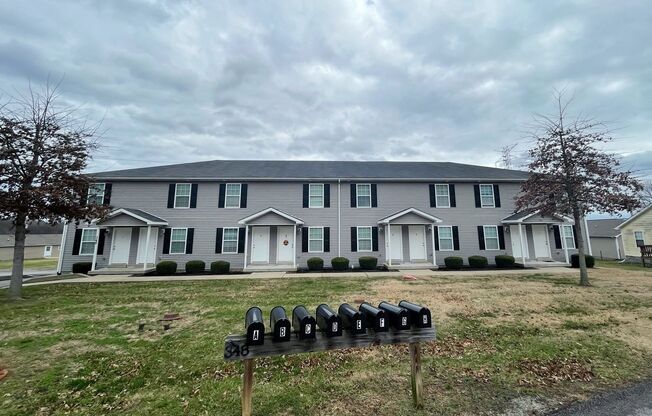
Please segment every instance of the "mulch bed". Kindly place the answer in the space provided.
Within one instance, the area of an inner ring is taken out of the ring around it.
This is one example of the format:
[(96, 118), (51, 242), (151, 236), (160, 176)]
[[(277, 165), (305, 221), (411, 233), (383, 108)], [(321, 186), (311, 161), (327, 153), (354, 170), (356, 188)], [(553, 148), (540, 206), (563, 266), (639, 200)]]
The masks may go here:
[(340, 273), (363, 272), (365, 273), (386, 272), (393, 272), (398, 270), (393, 269), (379, 268), (370, 270), (357, 268), (342, 270), (337, 270), (330, 268), (325, 268), (321, 270), (310, 270), (306, 268), (299, 268), (295, 273), (308, 273), (306, 274), (315, 273), (331, 273), (335, 274)]

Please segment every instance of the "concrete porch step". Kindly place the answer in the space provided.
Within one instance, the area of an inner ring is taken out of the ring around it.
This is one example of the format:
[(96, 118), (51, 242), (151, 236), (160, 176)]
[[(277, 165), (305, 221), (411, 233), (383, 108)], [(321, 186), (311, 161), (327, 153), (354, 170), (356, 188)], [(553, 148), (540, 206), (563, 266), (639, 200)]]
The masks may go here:
[(144, 270), (142, 266), (138, 267), (107, 267), (88, 272), (89, 275), (142, 275), (150, 273), (156, 270), (154, 266), (150, 266), (145, 269)]

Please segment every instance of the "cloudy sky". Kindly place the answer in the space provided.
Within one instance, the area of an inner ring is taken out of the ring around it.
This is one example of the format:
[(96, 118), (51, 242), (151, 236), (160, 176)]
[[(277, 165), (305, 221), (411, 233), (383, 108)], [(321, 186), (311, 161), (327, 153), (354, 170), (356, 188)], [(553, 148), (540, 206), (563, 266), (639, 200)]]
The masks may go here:
[(0, 89), (7, 94), (60, 77), (64, 102), (81, 106), (92, 118), (103, 119), (103, 147), (91, 165), (92, 171), (223, 158), (247, 159), (430, 160), (495, 165), (501, 146), (523, 141), (534, 114), (553, 112), (552, 91), (563, 88), (575, 96), (572, 111), (608, 121), (618, 139), (607, 148), (624, 156), (625, 165), (645, 175), (652, 175), (652, 8), (648, 1), (412, 1), (167, 1), (33, 1), (0, 1)]

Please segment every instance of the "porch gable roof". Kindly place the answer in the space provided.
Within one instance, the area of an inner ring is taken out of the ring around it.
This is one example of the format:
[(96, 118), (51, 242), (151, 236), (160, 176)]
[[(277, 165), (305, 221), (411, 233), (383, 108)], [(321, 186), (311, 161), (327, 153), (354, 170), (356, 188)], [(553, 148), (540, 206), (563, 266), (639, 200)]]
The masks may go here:
[[(540, 210), (535, 210), (531, 211), (523, 211), (515, 213), (509, 216), (502, 219), (502, 223), (507, 224), (519, 224), (524, 223), (530, 218), (540, 213)], [(575, 223), (572, 219), (566, 216), (557, 214), (553, 214), (551, 215), (541, 216), (544, 217), (549, 217), (551, 221), (549, 221), (550, 223), (555, 222), (564, 222)]]
[(435, 223), (440, 223), (444, 221), (436, 217), (422, 211), (418, 209), (412, 207), (395, 213), (380, 219), (378, 222), (380, 224), (388, 224), (392, 221), (405, 215), (409, 214), (413, 214)]
[(154, 215), (138, 209), (128, 208), (122, 207), (111, 211), (105, 219), (98, 221), (94, 221), (99, 225), (106, 221), (117, 217), (123, 215), (127, 216), (142, 222), (146, 225), (151, 226), (166, 226), (169, 224), (166, 220)]
[(273, 207), (270, 207), (263, 210), (246, 217), (238, 221), (239, 224), (245, 225), (254, 220), (268, 214), (273, 214), (283, 218), (297, 225), (302, 225), (305, 223), (300, 219), (283, 212)]

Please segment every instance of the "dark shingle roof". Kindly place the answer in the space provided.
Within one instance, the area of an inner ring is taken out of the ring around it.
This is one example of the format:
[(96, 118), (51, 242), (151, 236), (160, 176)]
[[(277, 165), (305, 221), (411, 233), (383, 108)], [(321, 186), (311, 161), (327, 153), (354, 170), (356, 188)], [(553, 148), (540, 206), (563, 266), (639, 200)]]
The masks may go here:
[[(63, 224), (61, 223), (52, 224), (44, 222), (38, 222), (34, 221), (28, 223), (27, 227), (28, 231), (28, 234), (61, 234), (63, 230)], [(0, 221), (0, 235), (9, 234), (13, 235), (15, 231), (12, 221), (5, 220), (7, 221)]]
[(587, 220), (588, 229), (590, 237), (610, 237), (612, 238), (621, 233), (614, 228), (619, 225), (625, 221), (625, 219), (598, 219), (596, 220)]
[(376, 161), (361, 162), (355, 161), (276, 161), (254, 160), (215, 160), (209, 161), (102, 172), (90, 174), (98, 179), (111, 180), (158, 180), (181, 179), (205, 180), (240, 179), (258, 179), (262, 180), (277, 179), (285, 180), (296, 179), (346, 179), (429, 180), (474, 180), (521, 181), (527, 179), (528, 172), (446, 162), (398, 162)]
[(164, 219), (159, 217), (141, 210), (132, 208), (125, 208), (123, 207), (122, 209), (129, 212), (153, 222), (168, 222)]

